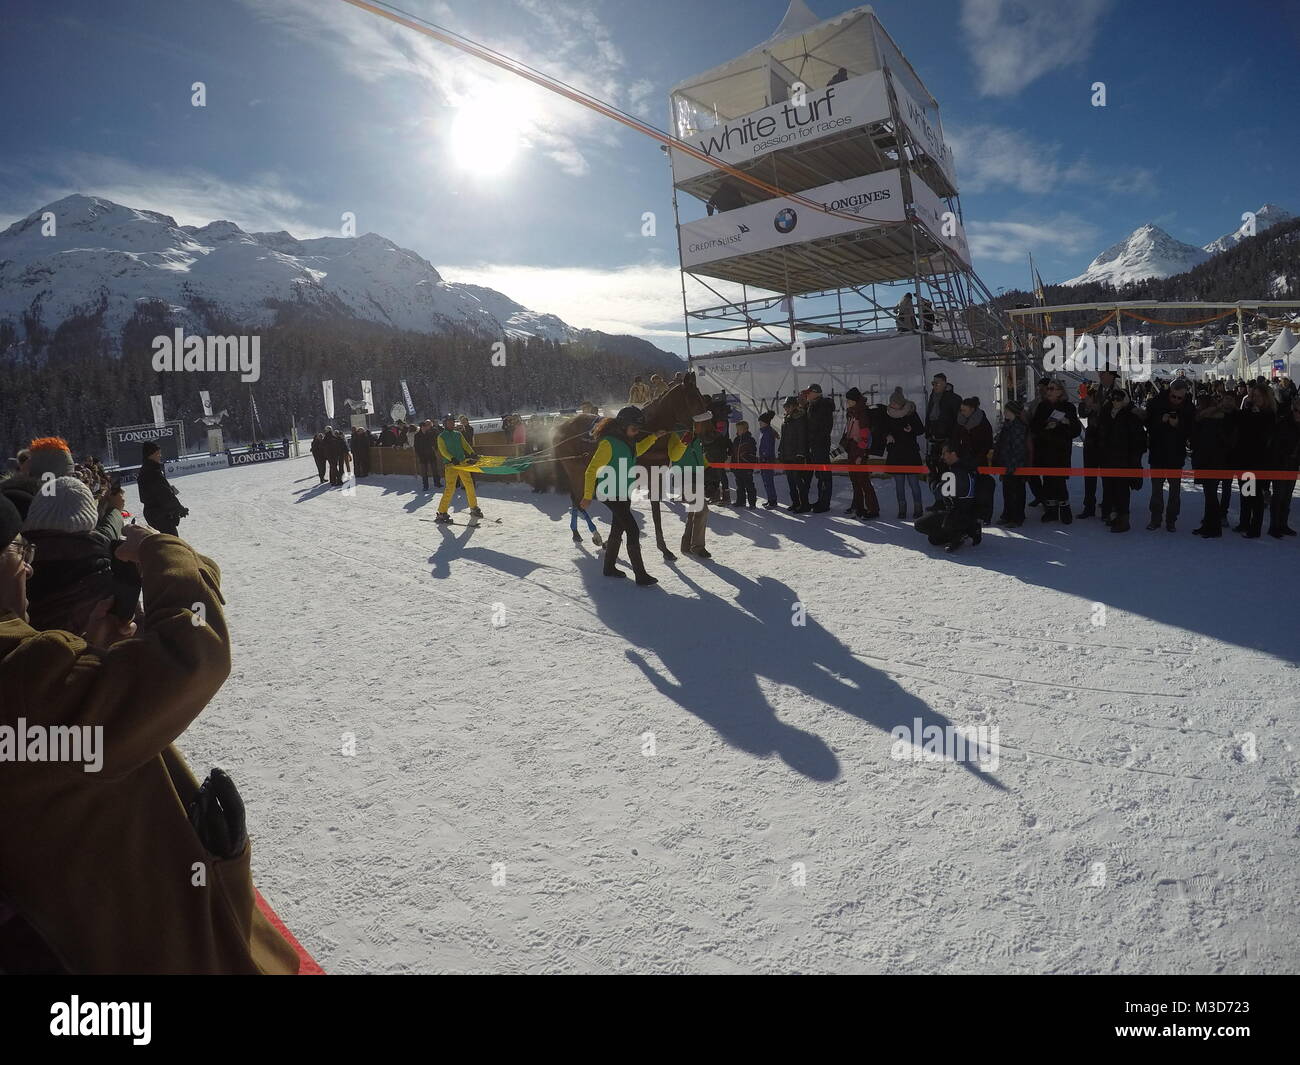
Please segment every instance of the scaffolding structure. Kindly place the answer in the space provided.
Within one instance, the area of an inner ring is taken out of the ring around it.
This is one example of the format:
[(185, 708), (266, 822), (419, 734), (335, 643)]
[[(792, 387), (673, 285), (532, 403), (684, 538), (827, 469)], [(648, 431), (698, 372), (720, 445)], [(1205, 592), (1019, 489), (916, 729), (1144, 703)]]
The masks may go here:
[[(669, 95), (674, 136), (718, 160), (716, 168), (678, 149), (671, 152), (688, 356), (717, 354), (718, 346), (743, 350), (835, 338), (914, 334), (921, 365), (931, 356), (1005, 371), (1026, 362), (971, 264), (954, 173), (936, 102), (869, 6), (819, 21), (800, 0), (794, 0), (774, 37), (736, 59), (676, 86)], [(683, 221), (683, 208), (707, 204), (707, 218)]]

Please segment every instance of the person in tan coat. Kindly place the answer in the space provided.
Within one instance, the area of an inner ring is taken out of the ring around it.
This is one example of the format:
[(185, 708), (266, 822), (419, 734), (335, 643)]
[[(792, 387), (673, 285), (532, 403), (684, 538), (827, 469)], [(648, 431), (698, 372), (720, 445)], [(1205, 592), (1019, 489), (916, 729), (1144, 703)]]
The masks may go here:
[[(26, 622), (25, 584), (31, 555), (11, 520), (18, 508), (0, 495), (0, 806), (5, 816), (0, 838), (0, 942), (25, 925), (68, 973), (293, 974), (298, 970), (298, 954), (258, 911), (250, 871), (250, 846), (241, 832), (239, 853), (221, 860), (206, 850), (186, 812), (200, 789), (174, 743), (220, 688), (230, 671), (230, 642), (223, 614), (219, 567), (178, 538), (141, 526), (127, 526), (117, 558), (137, 564), (143, 583), (144, 619), (136, 635), (114, 642), (96, 629), (97, 611), (85, 638), (63, 630), (37, 631)], [(13, 738), (59, 727), (101, 728), (96, 772), (91, 761), (16, 760)]]

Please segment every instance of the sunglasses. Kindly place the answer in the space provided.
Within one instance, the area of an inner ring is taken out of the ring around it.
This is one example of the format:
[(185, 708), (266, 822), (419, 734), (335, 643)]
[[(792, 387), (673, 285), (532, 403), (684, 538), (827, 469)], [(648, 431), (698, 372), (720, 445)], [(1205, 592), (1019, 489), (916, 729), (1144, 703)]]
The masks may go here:
[(20, 539), (17, 539), (9, 545), (20, 558), (22, 563), (29, 566), (34, 562), (35, 554), (36, 550), (35, 545)]

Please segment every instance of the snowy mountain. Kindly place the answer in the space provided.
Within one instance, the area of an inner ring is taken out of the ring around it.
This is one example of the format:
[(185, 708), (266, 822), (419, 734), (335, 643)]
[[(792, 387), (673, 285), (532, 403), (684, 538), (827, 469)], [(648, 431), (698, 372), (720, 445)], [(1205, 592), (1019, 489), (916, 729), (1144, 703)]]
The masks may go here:
[[(1294, 217), (1289, 211), (1267, 202), (1255, 212), (1255, 233), (1257, 234), (1265, 229)], [(1204, 250), (1212, 256), (1236, 246), (1241, 240), (1250, 235), (1247, 231), (1247, 223), (1243, 222), (1241, 227), (1205, 245)]]
[[(424, 258), (374, 233), (355, 238), (329, 237), (300, 240), (285, 232), (249, 233), (229, 221), (216, 221), (202, 227), (180, 226), (168, 215), (124, 206), (102, 198), (74, 195), (45, 206), (0, 233), (0, 323), (9, 322), (20, 337), (40, 328), (52, 330), (73, 315), (97, 316), (106, 334), (115, 340), (141, 303), (164, 301), (177, 324), (200, 331), (210, 312), (249, 326), (269, 324), (285, 309), (357, 318), (424, 333), (444, 333), (460, 327), (493, 336), (535, 337), (569, 342), (591, 332), (574, 328), (553, 315), (535, 313), (491, 288), (446, 282)], [(53, 217), (56, 231), (44, 236), (46, 215)]]
[(1206, 250), (1178, 241), (1156, 225), (1149, 223), (1136, 230), (1125, 239), (1111, 246), (1095, 258), (1084, 273), (1064, 283), (1069, 286), (1094, 282), (1106, 282), (1117, 287), (1128, 282), (1149, 278), (1166, 278), (1186, 271), (1211, 257)]

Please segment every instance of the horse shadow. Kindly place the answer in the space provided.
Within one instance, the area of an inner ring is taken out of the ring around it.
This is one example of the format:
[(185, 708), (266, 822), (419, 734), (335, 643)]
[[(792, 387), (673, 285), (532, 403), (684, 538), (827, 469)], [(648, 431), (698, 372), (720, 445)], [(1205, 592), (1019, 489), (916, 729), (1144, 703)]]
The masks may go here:
[(292, 501), (296, 504), (308, 501), (338, 486), (332, 485), (327, 481), (323, 483), (318, 483), (307, 489), (298, 490), (295, 494), (297, 497)]
[[(794, 624), (799, 597), (791, 587), (773, 578), (750, 579), (721, 564), (709, 563), (707, 568), (736, 589), (733, 601), (704, 590), (682, 566), (676, 570), (693, 595), (662, 594), (662, 588), (647, 594), (627, 581), (609, 581), (594, 564), (579, 566), (586, 591), (602, 622), (634, 646), (623, 652), (658, 692), (710, 726), (727, 744), (762, 759), (775, 755), (794, 771), (813, 781), (828, 782), (840, 776), (840, 762), (822, 737), (781, 720), (760, 687), (760, 679), (796, 690), (877, 729), (888, 752), (891, 732), (898, 725), (946, 728), (954, 723), (879, 671), (859, 660), (813, 616), (805, 616), (803, 625)], [(963, 769), (1001, 792), (1007, 788), (970, 762), (959, 762)], [(649, 662), (647, 653), (659, 659), (661, 669)]]

